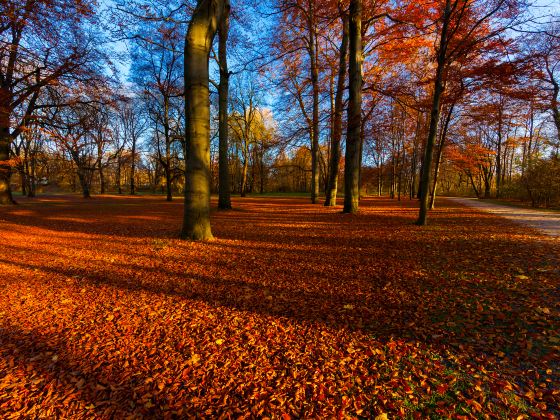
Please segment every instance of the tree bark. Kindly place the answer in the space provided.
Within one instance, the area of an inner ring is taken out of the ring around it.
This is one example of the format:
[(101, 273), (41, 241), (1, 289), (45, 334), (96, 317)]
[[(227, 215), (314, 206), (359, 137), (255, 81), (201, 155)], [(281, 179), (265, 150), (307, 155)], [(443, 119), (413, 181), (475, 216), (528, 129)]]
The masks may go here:
[(359, 184), (360, 170), (361, 130), (362, 80), (362, 37), (361, 33), (362, 23), (362, 0), (351, 0), (350, 5), (349, 38), (349, 76), (350, 80), (349, 87), (348, 121), (346, 145), (345, 170), (344, 174), (345, 180), (344, 213), (357, 213), (359, 206)]
[(343, 97), (345, 84), (347, 64), (349, 29), (349, 17), (344, 13), (343, 20), (343, 29), (339, 60), (339, 66), (334, 108), (333, 125), (331, 144), (331, 149), (329, 175), (326, 194), (325, 206), (336, 206), (338, 185), (338, 178), (340, 167), (342, 129)]
[(209, 92), (209, 55), (218, 25), (223, 16), (223, 10), (230, 5), (227, 0), (199, 0), (188, 27), (185, 45), (185, 70), (184, 74), (185, 84), (186, 139), (185, 144), (186, 172), (185, 199), (182, 238), (200, 241), (213, 239), (210, 222), (210, 197), (211, 193), (210, 160), (210, 115)]
[(225, 4), (222, 20), (221, 18), (218, 29), (219, 43), (219, 52), (220, 80), (218, 89), (219, 99), (219, 191), (218, 208), (224, 210), (232, 208), (231, 199), (231, 185), (228, 156), (228, 138), (229, 134), (228, 129), (228, 112), (229, 90), (229, 82), (230, 74), (228, 69), (227, 54), (227, 45), (229, 29), (229, 4)]

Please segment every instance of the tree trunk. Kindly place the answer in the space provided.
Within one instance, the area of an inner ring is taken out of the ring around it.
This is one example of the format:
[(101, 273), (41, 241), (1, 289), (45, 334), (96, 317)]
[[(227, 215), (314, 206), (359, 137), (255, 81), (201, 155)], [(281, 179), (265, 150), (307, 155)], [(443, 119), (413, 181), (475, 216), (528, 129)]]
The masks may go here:
[(103, 154), (101, 141), (98, 144), (98, 169), (100, 184), (100, 194), (105, 194), (105, 182), (102, 163), (102, 154)]
[(318, 57), (317, 30), (315, 20), (315, 1), (311, 1), (311, 9), (309, 12), (309, 23), (308, 21), (310, 35), (308, 52), (309, 52), (311, 67), (311, 80), (313, 95), (313, 109), (312, 122), (311, 145), (312, 174), (311, 181), (311, 200), (312, 204), (317, 204), (319, 193), (319, 104), (319, 80)]
[(28, 188), (28, 165), (26, 153), (24, 151), (24, 158), (20, 172), (21, 180), (21, 190), (22, 196), (28, 195), (27, 194)]
[(169, 157), (166, 161), (165, 169), (166, 189), (166, 201), (170, 202), (173, 200), (172, 191), (172, 185), (171, 166), (170, 159)]
[(89, 181), (88, 176), (87, 172), (86, 174), (86, 169), (80, 168), (79, 167), (77, 172), (80, 183), (81, 189), (82, 187), (82, 194), (84, 199), (88, 199), (91, 198)]
[(439, 145), (436, 158), (436, 164), (434, 174), (434, 180), (430, 199), (429, 208), (434, 209), (435, 205), (435, 201), (437, 190), (438, 181), (443, 152), (451, 118), (454, 110), (455, 104), (453, 103), (450, 108), (445, 118), (444, 125), (443, 129), (441, 133)]
[(219, 28), (218, 32), (219, 40), (219, 52), (220, 80), (218, 89), (219, 97), (219, 184), (218, 188), (219, 192), (218, 208), (223, 210), (232, 208), (231, 199), (231, 186), (228, 156), (228, 112), (229, 90), (229, 82), (230, 74), (228, 69), (227, 54), (227, 45), (229, 29), (229, 5), (225, 5), (223, 15), (219, 23)]
[(28, 157), (26, 159), (27, 175), (26, 177), (28, 181), (28, 188), (27, 195), (30, 199), (36, 196), (36, 183), (37, 185), (36, 176), (36, 164), (37, 166), (36, 157), (37, 151), (32, 149), (30, 152), (27, 152)]
[(361, 33), (362, 23), (362, 0), (351, 0), (350, 5), (349, 40), (349, 76), (350, 80), (349, 87), (348, 121), (346, 147), (345, 168), (344, 176), (345, 180), (344, 213), (357, 213), (359, 206), (359, 189), (361, 137), (361, 116), (362, 94), (362, 37)]
[(264, 156), (265, 152), (264, 143), (261, 147), (260, 156), (259, 154), (260, 164), (260, 194), (264, 194), (265, 177)]
[(136, 146), (137, 140), (135, 135), (133, 134), (132, 138), (131, 159), (130, 181), (130, 195), (135, 195), (136, 193), (135, 177), (136, 163)]
[(552, 95), (551, 99), (550, 108), (552, 112), (553, 119), (557, 132), (557, 138), (558, 142), (556, 146), (555, 151), (556, 157), (558, 154), (558, 149), (560, 146), (560, 85), (555, 76), (554, 72), (551, 67), (550, 63), (546, 59), (546, 70), (549, 77), (549, 81), (552, 85)]
[(502, 178), (501, 180), (502, 170), (502, 146), (503, 142), (502, 137), (502, 112), (500, 106), (500, 111), (498, 117), (498, 129), (497, 138), (498, 136), (496, 159), (496, 197), (500, 199), (501, 193), (501, 184)]
[(245, 154), (242, 171), (241, 185), (240, 192), (241, 197), (245, 197), (246, 196), (247, 188), (247, 184), (248, 164), (249, 159), (248, 155), (249, 151), (247, 150), (246, 149), (244, 156)]
[(346, 78), (347, 61), (349, 36), (349, 19), (346, 13), (343, 17), (343, 29), (339, 60), (339, 67), (335, 100), (334, 107), (333, 126), (331, 144), (331, 149), (329, 175), (327, 183), (325, 206), (336, 206), (337, 193), (338, 189), (338, 180), (340, 165), (341, 150), (340, 146), (342, 134), (343, 97)]
[(186, 134), (185, 145), (186, 171), (185, 198), (182, 238), (194, 240), (209, 240), (213, 239), (210, 222), (210, 198), (211, 194), (210, 183), (210, 115), (209, 92), (209, 55), (217, 29), (218, 23), (223, 17), (224, 8), (229, 7), (229, 2), (225, 0), (199, 0), (188, 27), (186, 38), (184, 59), (185, 63), (184, 77), (185, 81)]
[(121, 165), (122, 167), (121, 159), (119, 156), (117, 159), (116, 182), (117, 186), (117, 191), (119, 195), (122, 194), (121, 177)]
[(5, 105), (0, 105), (0, 205), (16, 204), (12, 196), (10, 185), (12, 170), (10, 162), (10, 149), (11, 139), (9, 126), (10, 122), (9, 113), (4, 111)]
[(422, 169), (422, 175), (420, 183), (420, 206), (419, 217), (416, 224), (420, 226), (427, 226), (427, 220), (429, 192), (431, 177), (434, 144), (436, 139), (440, 113), (440, 107), (441, 99), (444, 89), (444, 76), (443, 74), (446, 63), (446, 49), (447, 51), (449, 22), (451, 14), (451, 0), (446, 0), (446, 4), (444, 14), (437, 60), (437, 66), (436, 75), (434, 83), (434, 92), (431, 110), (429, 131), (426, 146)]

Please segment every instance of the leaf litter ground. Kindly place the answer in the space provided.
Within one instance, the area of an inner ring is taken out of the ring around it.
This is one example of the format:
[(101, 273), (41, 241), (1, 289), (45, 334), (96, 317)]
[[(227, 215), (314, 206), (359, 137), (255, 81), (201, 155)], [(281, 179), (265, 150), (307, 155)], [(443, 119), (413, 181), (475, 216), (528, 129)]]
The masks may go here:
[(415, 227), (415, 202), (365, 199), (359, 216), (346, 215), (296, 198), (251, 198), (234, 200), (235, 210), (212, 214), (216, 241), (202, 244), (177, 240), (182, 215), (182, 203), (165, 203), (158, 197), (103, 197), (88, 201), (70, 197), (51, 197), (21, 201), (20, 206), (0, 209), (0, 418), (182, 418), (187, 417), (354, 418), (397, 417), (420, 418), (557, 418), (560, 414), (560, 301), (559, 242), (491, 215), (449, 203), (433, 212), (430, 227)]

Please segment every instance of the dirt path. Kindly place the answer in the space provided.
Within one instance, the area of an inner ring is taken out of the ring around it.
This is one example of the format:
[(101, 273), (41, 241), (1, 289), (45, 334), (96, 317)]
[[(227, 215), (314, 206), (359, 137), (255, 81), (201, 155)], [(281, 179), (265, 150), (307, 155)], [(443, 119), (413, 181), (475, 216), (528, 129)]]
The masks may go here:
[(466, 198), (446, 197), (448, 200), (468, 206), (477, 208), (483, 211), (493, 213), (514, 221), (520, 224), (534, 228), (550, 236), (560, 236), (560, 214), (530, 209), (518, 208), (482, 201), (475, 198)]

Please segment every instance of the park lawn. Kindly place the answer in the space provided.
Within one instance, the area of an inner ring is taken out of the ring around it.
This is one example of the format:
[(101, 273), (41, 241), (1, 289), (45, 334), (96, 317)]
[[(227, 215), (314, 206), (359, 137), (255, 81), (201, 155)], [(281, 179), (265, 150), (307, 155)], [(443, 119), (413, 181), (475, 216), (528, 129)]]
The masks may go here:
[(235, 211), (213, 213), (213, 230), (217, 240), (206, 244), (180, 241), (182, 202), (167, 203), (160, 197), (106, 197), (87, 200), (58, 196), (33, 200), (21, 199), (19, 206), (0, 208), (0, 418), (175, 418), (188, 417), (371, 418), (387, 413), (388, 418), (554, 417), (560, 416), (560, 274), (559, 269), (560, 243), (498, 217), (442, 202), (425, 228), (415, 227), (416, 202), (365, 199), (359, 216), (343, 215), (339, 209), (311, 206), (305, 198), (234, 198)]

